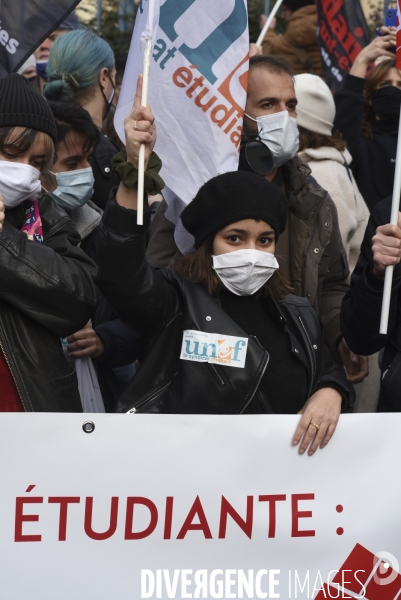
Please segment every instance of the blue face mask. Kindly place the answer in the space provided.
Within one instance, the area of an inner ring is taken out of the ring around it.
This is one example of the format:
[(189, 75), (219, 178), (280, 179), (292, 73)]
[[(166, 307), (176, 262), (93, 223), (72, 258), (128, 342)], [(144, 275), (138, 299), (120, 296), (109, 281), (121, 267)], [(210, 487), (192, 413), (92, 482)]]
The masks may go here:
[(38, 76), (42, 79), (46, 81), (47, 81), (48, 77), (46, 72), (47, 64), (48, 66), (48, 61), (37, 61), (36, 64), (36, 71)]
[(57, 187), (52, 193), (53, 198), (58, 205), (67, 210), (75, 209), (85, 205), (91, 199), (93, 192), (94, 178), (92, 168), (88, 168), (65, 172), (53, 173), (57, 181)]

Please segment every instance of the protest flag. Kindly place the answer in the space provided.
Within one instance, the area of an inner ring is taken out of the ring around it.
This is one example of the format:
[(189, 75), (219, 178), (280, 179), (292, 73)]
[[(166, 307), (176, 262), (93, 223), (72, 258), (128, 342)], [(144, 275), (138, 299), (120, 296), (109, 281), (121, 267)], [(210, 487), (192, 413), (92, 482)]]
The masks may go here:
[(46, 0), (0, 0), (0, 77), (17, 71), (38, 46), (57, 28), (74, 9), (78, 5), (80, 0), (57, 0), (57, 2), (50, 2)]
[[(396, 161), (391, 210), (390, 223), (394, 225), (398, 225), (398, 220), (400, 205), (401, 177), (401, 117), (399, 121)], [(382, 307), (379, 334), (387, 334), (389, 314), (394, 265), (386, 266), (384, 285)], [(401, 61), (401, 11), (400, 0), (397, 0), (397, 34), (396, 65), (400, 69)], [(401, 105), (400, 107), (400, 118), (401, 116)]]
[(344, 78), (349, 71), (359, 52), (370, 43), (369, 30), (359, 0), (316, 0), (318, 23), (318, 40), (321, 56), (324, 79), (333, 93), (342, 87)]
[(397, 0), (397, 27), (396, 50), (396, 65), (399, 70), (401, 70), (401, 0)]
[[(155, 150), (163, 162), (161, 174), (166, 184), (163, 194), (169, 206), (166, 215), (176, 225), (175, 238), (178, 246), (183, 253), (192, 249), (192, 241), (183, 228), (179, 216), (204, 182), (220, 173), (237, 170), (243, 118), (246, 96), (249, 45), (246, 0), (222, 0), (218, 3), (213, 0), (165, 0), (160, 6), (160, 18), (154, 17), (153, 42), (154, 46), (149, 77), (149, 103), (156, 119), (157, 137)], [(142, 0), (141, 7), (143, 12), (138, 14), (114, 122), (117, 133), (124, 141), (124, 119), (131, 111), (136, 88), (137, 77), (142, 71), (142, 56), (140, 38), (146, 26), (150, 0)]]

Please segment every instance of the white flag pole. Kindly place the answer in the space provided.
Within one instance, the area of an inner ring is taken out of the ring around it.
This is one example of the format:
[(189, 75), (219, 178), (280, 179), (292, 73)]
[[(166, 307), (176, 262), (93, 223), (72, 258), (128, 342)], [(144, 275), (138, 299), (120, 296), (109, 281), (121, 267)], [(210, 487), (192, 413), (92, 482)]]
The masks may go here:
[[(145, 144), (141, 144), (139, 152), (138, 163), (138, 179), (137, 202), (137, 225), (143, 225), (143, 215), (144, 193), (145, 154)], [(143, 65), (143, 78), (142, 87), (141, 106), (147, 107), (149, 80), (150, 63), (152, 50), (152, 39), (146, 39), (144, 44)]]
[(264, 26), (256, 42), (256, 45), (261, 46), (261, 45), (266, 34), (270, 26), (272, 21), (283, 3), (284, 0), (277, 0), (273, 8), (270, 13)]
[[(398, 225), (398, 219), (400, 204), (401, 180), (401, 105), (400, 108), (400, 117), (398, 135), (396, 161), (394, 182), (393, 191), (390, 223), (394, 225)], [(379, 334), (387, 334), (392, 284), (394, 265), (386, 266), (385, 275), (382, 306)]]

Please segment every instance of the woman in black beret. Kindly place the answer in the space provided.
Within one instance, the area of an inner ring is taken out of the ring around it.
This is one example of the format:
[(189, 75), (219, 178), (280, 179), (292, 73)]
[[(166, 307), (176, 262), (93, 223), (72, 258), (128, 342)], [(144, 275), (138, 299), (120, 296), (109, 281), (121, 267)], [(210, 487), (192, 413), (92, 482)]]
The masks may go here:
[(146, 143), (146, 163), (145, 186), (153, 191), (159, 179), (160, 163), (152, 152), (155, 141), (154, 117), (149, 110), (139, 106), (139, 93), (131, 114), (125, 122), (127, 152), (114, 159), (115, 171), (121, 180), (115, 199), (106, 207), (100, 227), (99, 244), (99, 268), (95, 279), (102, 292), (142, 342), (140, 368), (121, 398), (119, 412), (222, 414), (298, 413), (303, 414), (293, 438), (293, 445), (301, 443), (298, 451), (312, 453), (326, 445), (334, 432), (341, 410), (349, 410), (353, 401), (353, 391), (341, 367), (333, 363), (323, 344), (317, 315), (305, 299), (291, 295), (289, 286), (279, 271), (274, 253), (276, 240), (286, 225), (287, 201), (280, 189), (255, 173), (235, 172), (219, 175), (205, 184), (181, 215), (183, 225), (194, 237), (194, 252), (176, 259), (173, 269), (154, 270), (145, 259), (146, 234), (150, 221), (150, 214), (145, 211), (143, 227), (136, 224), (138, 145)]

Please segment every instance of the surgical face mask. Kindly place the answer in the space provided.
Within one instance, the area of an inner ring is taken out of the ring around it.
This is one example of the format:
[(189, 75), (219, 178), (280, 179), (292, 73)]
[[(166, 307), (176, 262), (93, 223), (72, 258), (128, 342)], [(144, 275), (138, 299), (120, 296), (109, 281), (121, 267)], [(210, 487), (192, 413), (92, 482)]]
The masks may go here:
[(46, 81), (47, 81), (48, 77), (46, 71), (47, 66), (49, 61), (45, 60), (47, 61), (37, 61), (36, 64), (36, 71), (38, 76), (42, 79)]
[(40, 192), (41, 184), (39, 178), (41, 173), (37, 169), (30, 165), (14, 162), (0, 160), (0, 192), (3, 196), (6, 208), (14, 208), (26, 200), (34, 197)]
[(270, 253), (253, 249), (243, 249), (211, 257), (213, 260), (213, 268), (219, 278), (227, 289), (238, 296), (245, 296), (254, 294), (265, 284), (279, 267), (278, 263), (274, 255)]
[(297, 120), (289, 115), (288, 111), (281, 111), (281, 112), (260, 116), (255, 119), (246, 114), (247, 117), (257, 123), (259, 139), (268, 147), (272, 154), (275, 167), (280, 167), (296, 155), (299, 145), (299, 133), (297, 125)]
[(67, 210), (75, 209), (84, 205), (91, 199), (93, 192), (94, 178), (92, 168), (88, 168), (65, 172), (54, 173), (57, 183), (57, 187), (52, 193), (53, 198), (58, 205)]

